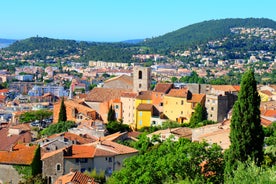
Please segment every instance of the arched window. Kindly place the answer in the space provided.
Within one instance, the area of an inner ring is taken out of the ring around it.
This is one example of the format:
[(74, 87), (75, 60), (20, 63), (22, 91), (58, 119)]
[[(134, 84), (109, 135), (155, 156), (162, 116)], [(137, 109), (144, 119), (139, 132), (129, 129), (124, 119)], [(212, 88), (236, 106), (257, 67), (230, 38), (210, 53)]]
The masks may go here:
[(56, 165), (56, 170), (59, 171), (61, 170), (61, 165), (59, 164)]
[(138, 76), (139, 74), (139, 79), (142, 79), (142, 71), (139, 71)]

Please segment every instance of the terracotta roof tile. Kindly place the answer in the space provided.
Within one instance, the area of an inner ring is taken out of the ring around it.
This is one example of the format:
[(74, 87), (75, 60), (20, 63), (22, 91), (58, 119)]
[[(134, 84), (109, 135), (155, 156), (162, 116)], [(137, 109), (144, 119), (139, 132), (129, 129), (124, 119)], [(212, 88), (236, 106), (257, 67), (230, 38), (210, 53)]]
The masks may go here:
[(135, 98), (142, 100), (151, 100), (152, 98), (152, 92), (150, 91), (144, 91), (140, 92), (140, 94)]
[(272, 121), (266, 119), (261, 117), (261, 122), (262, 126), (266, 127), (272, 125)]
[(0, 131), (0, 150), (5, 151), (7, 151), (11, 149), (13, 145), (17, 144), (18, 143), (27, 143), (31, 142), (32, 136), (31, 132), (29, 131), (23, 132), (18, 135), (10, 135), (9, 132), (9, 128), (1, 128)]
[(125, 92), (130, 92), (131, 90), (122, 89), (106, 88), (93, 88), (88, 94), (85, 100), (91, 102), (102, 102), (109, 101), (115, 99), (120, 98), (122, 93)]
[(93, 158), (95, 153), (96, 149), (94, 146), (88, 145), (72, 145), (72, 155), (68, 156), (65, 156), (65, 158)]
[(138, 111), (152, 111), (153, 105), (151, 104), (144, 104), (142, 103), (138, 105), (137, 108)]
[(103, 82), (105, 83), (112, 82), (110, 81), (118, 80), (124, 83), (129, 83), (127, 84), (133, 85), (133, 78), (127, 75), (123, 75), (115, 77), (109, 79)]
[(188, 89), (187, 88), (184, 88), (180, 89), (171, 89), (169, 93), (166, 95), (169, 96), (174, 97), (187, 98), (188, 94)]
[(204, 94), (192, 94), (192, 98), (189, 100), (188, 101), (188, 102), (195, 103), (197, 102), (198, 103), (202, 102), (204, 99), (206, 95)]
[(56, 180), (54, 184), (69, 184), (67, 183), (74, 184), (97, 184), (97, 182), (95, 182), (93, 178), (86, 175), (82, 173), (77, 171), (78, 172), (71, 172), (65, 175), (61, 176)]
[(171, 83), (158, 83), (157, 85), (156, 83), (155, 89), (152, 91), (157, 92), (161, 92), (166, 94), (170, 91), (169, 90), (173, 88), (173, 84)]
[(77, 102), (73, 100), (68, 100), (64, 101), (66, 107), (68, 106), (76, 108), (79, 113), (83, 113), (83, 114), (87, 115), (87, 113), (92, 112), (96, 111), (95, 110), (91, 108), (84, 105), (80, 104)]
[(274, 94), (268, 90), (264, 90), (260, 91), (260, 92), (268, 96), (272, 96)]
[(37, 145), (30, 146), (26, 145), (22, 146), (18, 146), (14, 148), (17, 148), (12, 151), (0, 151), (0, 163), (10, 164), (21, 165), (30, 165), (32, 162), (34, 158), (35, 154), (35, 152), (38, 147)]
[(121, 95), (121, 97), (133, 98), (137, 98), (136, 97), (138, 94), (134, 92), (123, 92)]
[(107, 141), (102, 141), (101, 144), (97, 144), (97, 149), (100, 148), (106, 150), (111, 151), (119, 155), (123, 154), (138, 153), (138, 150), (135, 149), (124, 145), (120, 144), (110, 141), (106, 140)]
[(8, 93), (9, 91), (9, 89), (0, 89), (0, 93)]
[(235, 87), (231, 85), (212, 85), (211, 87), (216, 90), (221, 91), (229, 92), (229, 91), (233, 92), (238, 91), (238, 87)]
[(266, 110), (263, 115), (265, 116), (272, 117), (276, 117), (276, 110)]

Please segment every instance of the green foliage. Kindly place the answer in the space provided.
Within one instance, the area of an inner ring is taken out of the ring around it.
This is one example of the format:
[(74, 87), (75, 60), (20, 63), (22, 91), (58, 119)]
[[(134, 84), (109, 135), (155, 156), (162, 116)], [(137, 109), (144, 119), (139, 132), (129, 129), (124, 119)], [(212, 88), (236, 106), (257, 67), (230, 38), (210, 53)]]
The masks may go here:
[(47, 184), (47, 179), (42, 177), (42, 174), (38, 174), (38, 175), (27, 178), (23, 181), (20, 181), (19, 184)]
[(32, 171), (32, 176), (35, 176), (42, 173), (42, 167), (41, 154), (40, 147), (39, 145), (35, 152), (35, 155), (33, 161), (31, 165)]
[(205, 83), (205, 80), (203, 78), (199, 77), (197, 73), (194, 71), (193, 70), (190, 76), (181, 77), (179, 80), (180, 82), (187, 83), (197, 83), (201, 84)]
[[(209, 146), (207, 143), (193, 143), (186, 139), (181, 139), (177, 142), (173, 142), (169, 139), (161, 143), (153, 146), (142, 154), (127, 159), (124, 163), (124, 167), (119, 171), (114, 172), (111, 177), (106, 183), (120, 183), (124, 184), (141, 183), (175, 183), (182, 180), (191, 181), (198, 181), (201, 183), (205, 183), (210, 182), (219, 183), (223, 181), (223, 162), (221, 148), (214, 144)], [(148, 141), (146, 139), (145, 144), (146, 146)], [(205, 163), (204, 167), (200, 165)]]
[(276, 177), (275, 172), (276, 174), (276, 169), (275, 165), (272, 167), (258, 167), (255, 163), (251, 161), (244, 162), (246, 163), (239, 162), (236, 170), (233, 170), (233, 176), (229, 176), (231, 177), (225, 179), (225, 183), (228, 184), (251, 184), (255, 183), (266, 184), (275, 184), (276, 182)]
[(41, 109), (43, 110), (32, 111), (26, 112), (20, 115), (19, 120), (20, 123), (26, 123), (31, 122), (36, 120), (40, 120), (40, 121), (46, 118), (48, 118), (52, 116), (53, 114), (53, 112), (48, 110), (45, 110)]
[(108, 122), (115, 121), (116, 119), (115, 115), (115, 111), (112, 107), (112, 105), (111, 105), (108, 112), (108, 117), (107, 118)]
[(272, 125), (266, 128), (265, 129), (266, 138), (265, 139), (265, 147), (264, 154), (265, 152), (264, 160), (264, 164), (269, 166), (276, 165), (276, 123), (274, 122), (273, 121)]
[(128, 125), (121, 123), (123, 122), (113, 121), (109, 121), (107, 125), (106, 124), (106, 128), (110, 134), (118, 132), (121, 132), (130, 131), (130, 129)]
[(263, 153), (264, 133), (260, 122), (260, 112), (259, 108), (260, 104), (260, 98), (258, 93), (253, 71), (249, 69), (243, 76), (242, 78), (240, 91), (238, 95), (238, 100), (234, 103), (233, 113), (231, 121), (231, 125), (230, 138), (231, 144), (229, 150), (225, 151), (226, 167), (226, 175), (236, 168), (237, 164), (237, 160), (243, 162), (248, 160), (248, 158), (252, 158), (258, 165), (262, 162), (263, 158)]
[(203, 43), (207, 41), (221, 39), (231, 34), (230, 28), (237, 27), (266, 27), (276, 29), (276, 23), (272, 20), (260, 18), (252, 18), (242, 19), (238, 18), (236, 19), (226, 19), (205, 21), (191, 25), (166, 34), (161, 36), (146, 40), (146, 41), (141, 43), (141, 45), (149, 47), (154, 48), (153, 50), (159, 50), (159, 52), (165, 53), (167, 52), (181, 50)]
[(52, 135), (57, 133), (66, 132), (67, 132), (69, 128), (70, 130), (70, 128), (75, 127), (75, 123), (71, 121), (61, 121), (55, 124), (52, 124), (48, 127), (42, 130), (41, 133), (43, 135), (47, 136)]
[(64, 98), (62, 98), (60, 109), (59, 114), (58, 122), (64, 121), (63, 122), (67, 121), (67, 116), (66, 109), (64, 101)]
[(106, 179), (105, 181), (105, 171), (101, 170), (98, 174), (96, 170), (97, 169), (93, 169), (91, 172), (85, 171), (84, 174), (90, 177), (95, 179), (95, 181), (101, 184), (105, 183)]
[(24, 179), (31, 178), (32, 176), (32, 167), (28, 165), (29, 166), (23, 165), (13, 165), (13, 166), (17, 172), (21, 175), (22, 175), (23, 180)]
[(197, 127), (199, 123), (207, 119), (207, 112), (205, 107), (204, 107), (199, 103), (197, 103), (197, 104), (194, 110), (195, 110), (194, 113), (193, 113), (189, 123), (190, 125), (190, 127)]

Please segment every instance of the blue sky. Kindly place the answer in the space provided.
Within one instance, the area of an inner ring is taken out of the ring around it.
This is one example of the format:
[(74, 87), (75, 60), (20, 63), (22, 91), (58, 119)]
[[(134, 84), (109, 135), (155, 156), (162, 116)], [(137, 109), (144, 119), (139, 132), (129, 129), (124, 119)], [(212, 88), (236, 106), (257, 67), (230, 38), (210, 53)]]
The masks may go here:
[(192, 24), (212, 19), (233, 18), (247, 18), (251, 17), (260, 18), (268, 18), (276, 21), (276, 15), (275, 10), (276, 4), (276, 0), (179, 0), (0, 0), (0, 38), (19, 39), (27, 38), (38, 35), (38, 36), (62, 39), (68, 39), (92, 41), (120, 41), (132, 39), (136, 39), (156, 37)]

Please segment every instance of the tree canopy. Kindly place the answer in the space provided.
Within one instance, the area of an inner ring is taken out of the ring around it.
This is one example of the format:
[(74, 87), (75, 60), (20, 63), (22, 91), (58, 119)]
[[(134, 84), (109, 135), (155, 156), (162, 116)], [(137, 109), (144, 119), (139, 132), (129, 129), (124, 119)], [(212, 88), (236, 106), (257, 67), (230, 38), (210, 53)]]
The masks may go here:
[(65, 121), (67, 121), (66, 107), (64, 102), (64, 98), (63, 97), (61, 103), (60, 108), (58, 122)]
[(35, 111), (29, 111), (24, 113), (20, 115), (19, 120), (20, 123), (28, 123), (36, 120), (40, 120), (40, 121), (46, 118), (48, 118), (52, 116), (53, 114), (53, 112), (48, 110), (39, 110)]
[(176, 142), (172, 142), (169, 138), (167, 140), (159, 144), (153, 146), (146, 152), (130, 158), (125, 161), (124, 166), (121, 170), (114, 172), (108, 182), (109, 183), (120, 183), (124, 184), (128, 183), (175, 183), (182, 180), (187, 179), (197, 180), (201, 183), (212, 182), (218, 182), (222, 180), (223, 166), (223, 162), (221, 148), (215, 144), (209, 145), (206, 143), (193, 143), (186, 139), (181, 139)]

